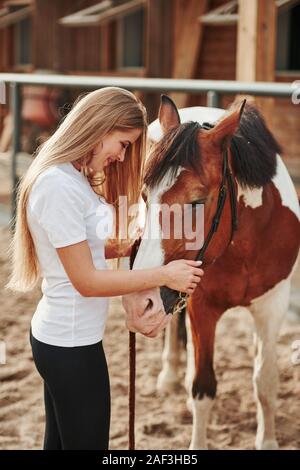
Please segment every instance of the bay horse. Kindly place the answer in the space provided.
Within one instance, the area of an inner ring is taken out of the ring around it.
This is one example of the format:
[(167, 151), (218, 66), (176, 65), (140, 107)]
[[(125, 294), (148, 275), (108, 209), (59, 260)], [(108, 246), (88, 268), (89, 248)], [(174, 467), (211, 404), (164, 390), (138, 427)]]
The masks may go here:
[[(276, 338), (289, 303), (290, 281), (298, 258), (300, 234), (298, 198), (289, 174), (279, 154), (280, 148), (258, 110), (247, 103), (226, 113), (221, 109), (196, 107), (179, 110), (169, 97), (162, 95), (158, 119), (149, 126), (149, 143), (152, 148), (146, 165), (144, 198), (147, 202), (145, 233), (150, 222), (154, 223), (158, 237), (142, 237), (133, 268), (138, 269), (163, 265), (175, 259), (196, 259), (200, 252), (186, 248), (187, 238), (163, 237), (161, 210), (152, 211), (153, 206), (191, 204), (193, 208), (195, 202), (204, 204), (204, 240), (205, 250), (202, 254), (204, 275), (187, 302), (187, 366), (185, 385), (189, 396), (188, 403), (193, 415), (192, 435), (190, 449), (207, 449), (206, 429), (209, 416), (216, 394), (217, 385), (213, 362), (215, 333), (217, 322), (226, 310), (239, 306), (247, 308), (254, 318), (255, 355), (253, 380), (257, 411), (257, 431), (255, 445), (257, 449), (278, 449), (275, 431), (275, 413), (278, 382), (276, 354)], [(178, 293), (158, 288), (123, 296), (124, 309), (131, 315), (141, 315), (147, 310), (157, 311), (163, 308), (168, 312)], [(177, 340), (178, 313), (166, 329), (163, 365), (157, 384), (159, 389), (172, 390), (177, 380), (178, 345)]]

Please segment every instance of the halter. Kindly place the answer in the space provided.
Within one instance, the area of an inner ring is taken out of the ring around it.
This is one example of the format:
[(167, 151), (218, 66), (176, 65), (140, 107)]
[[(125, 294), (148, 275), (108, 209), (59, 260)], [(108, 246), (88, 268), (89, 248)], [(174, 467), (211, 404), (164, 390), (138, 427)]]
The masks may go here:
[[(204, 242), (202, 247), (199, 251), (195, 260), (203, 261), (206, 252), (215, 233), (217, 232), (225, 204), (228, 191), (229, 191), (231, 210), (231, 236), (227, 246), (227, 248), (230, 244), (238, 227), (236, 193), (233, 176), (228, 163), (228, 147), (226, 146), (222, 150), (223, 160), (222, 180), (219, 191), (217, 208), (212, 221), (210, 229)], [(170, 313), (174, 314), (179, 313), (186, 308), (190, 294), (181, 292), (177, 293), (178, 292), (166, 287), (161, 289), (161, 295), (163, 302), (166, 295), (166, 293), (176, 294), (172, 303), (166, 311), (166, 313)], [(201, 127), (206, 130), (213, 128), (213, 125), (209, 123), (203, 123)], [(215, 262), (215, 258), (211, 264)]]
[[(229, 192), (231, 211), (231, 236), (227, 246), (227, 248), (230, 244), (238, 227), (236, 192), (232, 173), (228, 163), (228, 146), (226, 145), (222, 149), (223, 161), (222, 178), (218, 196), (217, 208), (212, 221), (210, 229), (204, 242), (202, 247), (199, 251), (195, 260), (203, 261), (206, 252), (215, 233), (217, 232), (225, 204), (228, 191)], [(163, 302), (167, 307), (165, 312), (174, 314), (179, 313), (186, 308), (186, 307), (190, 294), (176, 291), (167, 287), (163, 287), (160, 292)], [(207, 130), (209, 130), (215, 126), (209, 123), (204, 123), (198, 127)], [(141, 238), (135, 245), (135, 253), (136, 255)], [(172, 300), (170, 305), (167, 304), (166, 298), (172, 296)], [(215, 262), (215, 258), (211, 264)]]

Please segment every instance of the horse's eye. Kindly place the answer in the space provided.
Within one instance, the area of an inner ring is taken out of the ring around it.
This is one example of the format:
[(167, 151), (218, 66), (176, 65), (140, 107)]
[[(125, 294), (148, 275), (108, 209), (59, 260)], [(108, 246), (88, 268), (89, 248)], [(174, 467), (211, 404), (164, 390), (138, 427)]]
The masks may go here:
[(206, 200), (206, 198), (202, 198), (198, 200), (196, 200), (190, 203), (193, 206), (191, 207), (196, 207), (197, 205), (204, 204)]

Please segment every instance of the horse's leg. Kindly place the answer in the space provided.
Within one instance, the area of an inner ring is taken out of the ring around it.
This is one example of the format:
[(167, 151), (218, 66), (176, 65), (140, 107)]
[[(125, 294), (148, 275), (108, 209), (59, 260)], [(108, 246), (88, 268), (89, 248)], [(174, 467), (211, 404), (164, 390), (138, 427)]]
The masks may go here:
[(257, 431), (255, 445), (257, 449), (277, 449), (278, 447), (275, 432), (275, 413), (278, 383), (277, 359), (276, 354), (276, 342), (280, 326), (289, 304), (290, 280), (287, 279), (282, 281), (270, 291), (266, 294), (253, 302), (249, 308), (254, 318), (255, 330), (254, 336), (255, 352), (254, 371), (253, 378), (255, 397), (257, 404)]
[(217, 384), (213, 367), (213, 359), (215, 330), (217, 321), (217, 317), (211, 314), (211, 312), (206, 308), (201, 307), (201, 314), (198, 308), (194, 304), (190, 309), (191, 331), (193, 340), (195, 355), (195, 372), (190, 392), (189, 402), (191, 403), (193, 418), (193, 422), (192, 437), (190, 447), (191, 450), (202, 449), (207, 449), (206, 437), (207, 425), (216, 393), (216, 388)]
[(162, 355), (162, 369), (158, 377), (157, 382), (157, 390), (167, 392), (173, 391), (175, 386), (179, 384), (178, 373), (179, 349), (178, 330), (178, 324), (179, 318), (178, 314), (174, 315), (171, 321), (167, 326), (165, 330), (165, 334), (164, 347)]
[(186, 347), (186, 358), (187, 362), (186, 365), (185, 384), (185, 388), (188, 394), (187, 405), (188, 410), (192, 413), (193, 406), (192, 405), (192, 388), (193, 380), (195, 376), (195, 354), (192, 335), (191, 330), (191, 325), (189, 315), (187, 310), (186, 312), (185, 318), (186, 330), (186, 336), (187, 340)]

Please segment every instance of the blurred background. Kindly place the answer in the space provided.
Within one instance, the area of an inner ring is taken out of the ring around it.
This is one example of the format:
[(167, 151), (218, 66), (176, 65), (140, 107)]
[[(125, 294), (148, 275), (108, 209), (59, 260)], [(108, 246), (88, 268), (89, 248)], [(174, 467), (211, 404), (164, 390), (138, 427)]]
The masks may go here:
[[(0, 106), (0, 270), (1, 288), (6, 283), (9, 269), (6, 253), (10, 238), (9, 224), (14, 206), (13, 200), (15, 185), (33, 159), (37, 146), (53, 132), (78, 95), (88, 90), (85, 84), (88, 77), (102, 77), (191, 79), (246, 82), (252, 84), (266, 82), (266, 98), (248, 90), (249, 99), (254, 100), (283, 149), (283, 157), (300, 197), (300, 106), (298, 102), (300, 97), (300, 1), (284, 0), (70, 0), (0, 0), (0, 81), (5, 80), (5, 98)], [(0, 449), (28, 449), (41, 447), (43, 427), (42, 388), (32, 363), (28, 340), (29, 323), (40, 295), (40, 290), (28, 295), (12, 295), (1, 289), (0, 338), (5, 356), (0, 367)], [(252, 448), (255, 429), (255, 413), (251, 380), (252, 362), (251, 319), (241, 312), (236, 323), (236, 313), (229, 313), (221, 322), (217, 343), (216, 364), (220, 384), (219, 395), (209, 430), (209, 443), (214, 448)], [(155, 391), (155, 380), (160, 369), (162, 338), (152, 343), (139, 336), (138, 343), (139, 361), (137, 367), (137, 422), (143, 413), (143, 420), (137, 424), (137, 447), (147, 449), (187, 448), (191, 429), (191, 418), (185, 409), (185, 393), (183, 388), (172, 398), (159, 397)], [(279, 355), (281, 378), (279, 417), (279, 443), (284, 448), (300, 448), (300, 433), (296, 423), (297, 412), (299, 417), (299, 369), (291, 363), (291, 344), (300, 338), (300, 273), (295, 273), (289, 314), (280, 336)], [(127, 335), (123, 323), (123, 314), (119, 299), (113, 299), (107, 333), (106, 347), (111, 374), (113, 407), (112, 418), (111, 448), (127, 448), (127, 361)], [(238, 94), (222, 92), (215, 94), (170, 91), (162, 90), (173, 98), (179, 108), (211, 104), (223, 108), (228, 107)], [(160, 93), (131, 88), (147, 106), (150, 122), (157, 117)], [(15, 86), (14, 76), (3, 78), (1, 74), (29, 74), (44, 77), (44, 83)], [(270, 96), (267, 84), (285, 84), (295, 91), (295, 100), (289, 96)], [(75, 86), (45, 84), (48, 78), (57, 74), (79, 78)], [(183, 349), (179, 354), (184, 371), (185, 354)]]

